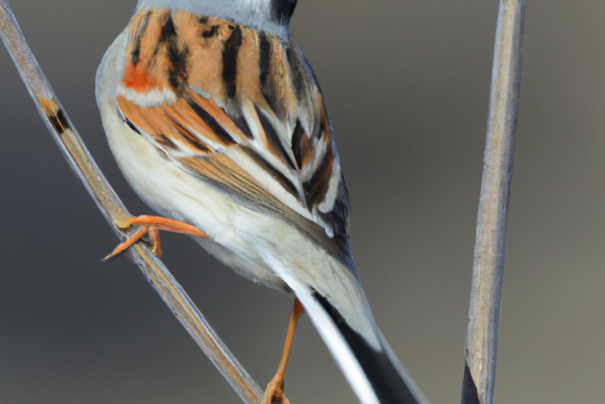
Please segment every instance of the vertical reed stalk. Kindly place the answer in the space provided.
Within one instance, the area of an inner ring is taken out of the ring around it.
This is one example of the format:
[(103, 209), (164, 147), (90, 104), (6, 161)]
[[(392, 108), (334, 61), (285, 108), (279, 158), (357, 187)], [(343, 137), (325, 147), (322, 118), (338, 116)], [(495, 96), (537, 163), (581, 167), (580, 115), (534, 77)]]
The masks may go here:
[(507, 223), (513, 162), (521, 71), (521, 61), (524, 24), (525, 0), (500, 0), (492, 77), (486, 146), (484, 160), (484, 169), (476, 235), (472, 287), (468, 327), (465, 348), (465, 361), (462, 404), (491, 404), (494, 390), (499, 315)]

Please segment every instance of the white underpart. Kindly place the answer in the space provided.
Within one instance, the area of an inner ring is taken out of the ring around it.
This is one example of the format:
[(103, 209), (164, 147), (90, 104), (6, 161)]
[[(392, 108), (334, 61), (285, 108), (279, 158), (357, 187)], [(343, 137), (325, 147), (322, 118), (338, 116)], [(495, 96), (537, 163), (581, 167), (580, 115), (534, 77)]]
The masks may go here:
[(162, 91), (156, 88), (146, 93), (142, 93), (129, 88), (125, 88), (121, 83), (118, 87), (117, 94), (121, 96), (143, 108), (148, 108), (157, 107), (164, 103), (169, 104), (176, 102), (177, 98), (176, 94), (165, 86)]
[(143, 7), (150, 8), (180, 10), (187, 10), (197, 14), (232, 20), (245, 26), (264, 31), (277, 35), (286, 40), (289, 40), (289, 28), (276, 22), (271, 15), (271, 0), (139, 0), (137, 10)]

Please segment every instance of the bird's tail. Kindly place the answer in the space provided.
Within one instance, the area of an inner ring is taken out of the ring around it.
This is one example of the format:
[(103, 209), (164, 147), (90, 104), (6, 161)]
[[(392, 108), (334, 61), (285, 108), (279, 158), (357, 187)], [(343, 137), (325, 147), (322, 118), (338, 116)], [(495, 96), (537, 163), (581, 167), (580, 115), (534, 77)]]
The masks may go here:
[[(363, 404), (427, 404), (426, 400), (406, 373), (372, 319), (369, 319), (373, 327), (378, 344), (374, 345), (358, 332), (352, 329), (348, 322), (337, 308), (332, 305), (327, 297), (323, 296), (311, 287), (302, 283), (294, 277), (282, 272), (282, 279), (295, 294), (302, 304), (342, 371), (355, 393)], [(369, 307), (365, 312), (371, 317)], [(365, 299), (361, 289), (361, 298)]]

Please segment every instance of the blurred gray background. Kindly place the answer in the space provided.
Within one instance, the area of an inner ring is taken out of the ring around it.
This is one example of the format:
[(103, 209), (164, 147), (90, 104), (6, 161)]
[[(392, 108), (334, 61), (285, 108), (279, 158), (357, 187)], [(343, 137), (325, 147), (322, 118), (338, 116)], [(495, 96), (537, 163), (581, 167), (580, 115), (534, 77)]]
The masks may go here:
[[(361, 278), (378, 322), (395, 352), (432, 403), (459, 403), (477, 207), (480, 185), (497, 5), (497, 0), (301, 0), (293, 21), (293, 34), (313, 64), (328, 101), (352, 200), (352, 243)], [(108, 264), (99, 262), (118, 243), (45, 129), (5, 50), (1, 49), (0, 60), (0, 403), (237, 403), (239, 399), (189, 337), (135, 267), (125, 257)], [(543, 403), (602, 402), (605, 395), (605, 274), (604, 268), (605, 182), (605, 3), (599, 1), (529, 0), (527, 10), (522, 89), (504, 283), (495, 399), (497, 403)], [(105, 50), (126, 24), (137, 1), (13, 0), (11, 4), (29, 43), (65, 107), (103, 171), (133, 214), (151, 213), (132, 192), (114, 163), (105, 139), (94, 98), (94, 75)], [(253, 377), (264, 387), (277, 368), (291, 307), (290, 298), (246, 281), (224, 268), (187, 237), (164, 234), (165, 262)], [(286, 393), (293, 403), (352, 403), (357, 401), (307, 318), (303, 319), (286, 379)]]

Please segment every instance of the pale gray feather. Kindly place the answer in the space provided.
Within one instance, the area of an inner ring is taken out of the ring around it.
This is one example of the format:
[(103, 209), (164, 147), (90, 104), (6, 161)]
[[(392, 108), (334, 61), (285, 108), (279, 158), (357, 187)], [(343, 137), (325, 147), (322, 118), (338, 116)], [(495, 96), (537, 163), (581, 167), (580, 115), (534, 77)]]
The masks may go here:
[(138, 11), (141, 7), (162, 9), (167, 8), (174, 10), (188, 10), (197, 14), (232, 20), (245, 26), (270, 33), (279, 36), (285, 40), (289, 40), (289, 27), (276, 20), (272, 12), (272, 0), (223, 0), (219, 1), (213, 0), (139, 0), (137, 7)]

